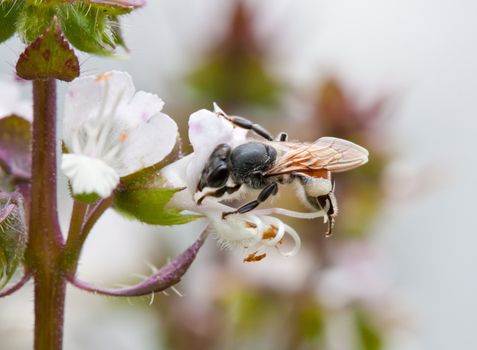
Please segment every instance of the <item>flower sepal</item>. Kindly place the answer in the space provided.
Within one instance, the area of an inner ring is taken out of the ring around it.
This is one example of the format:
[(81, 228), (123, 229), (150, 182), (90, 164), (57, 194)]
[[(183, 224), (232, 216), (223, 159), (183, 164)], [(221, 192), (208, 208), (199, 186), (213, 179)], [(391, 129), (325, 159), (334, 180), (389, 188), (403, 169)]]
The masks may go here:
[(23, 257), (27, 241), (27, 231), (26, 227), (22, 196), (17, 193), (12, 193), (0, 192), (0, 289), (6, 285), (15, 272)]

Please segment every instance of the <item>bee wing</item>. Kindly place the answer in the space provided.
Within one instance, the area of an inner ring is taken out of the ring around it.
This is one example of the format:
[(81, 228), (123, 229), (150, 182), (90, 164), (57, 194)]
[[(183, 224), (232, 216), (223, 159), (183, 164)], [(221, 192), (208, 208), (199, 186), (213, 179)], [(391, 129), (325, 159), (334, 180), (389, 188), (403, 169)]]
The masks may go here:
[(311, 172), (319, 170), (325, 170), (333, 172), (341, 172), (349, 170), (364, 164), (368, 161), (368, 151), (364, 148), (356, 144), (346, 140), (330, 137), (323, 137), (312, 143), (281, 143), (281, 150), (285, 149), (282, 156), (276, 161), (273, 167), (266, 172), (266, 175), (270, 176), (302, 171), (307, 172)]

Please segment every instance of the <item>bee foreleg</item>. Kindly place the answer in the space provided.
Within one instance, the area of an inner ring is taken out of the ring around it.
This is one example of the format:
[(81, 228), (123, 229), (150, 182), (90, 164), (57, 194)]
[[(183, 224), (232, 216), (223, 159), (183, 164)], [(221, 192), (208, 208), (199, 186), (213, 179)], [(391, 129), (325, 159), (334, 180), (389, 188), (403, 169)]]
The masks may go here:
[(247, 119), (242, 117), (234, 116), (223, 116), (232, 123), (237, 126), (248, 130), (252, 130), (254, 132), (258, 135), (272, 142), (273, 138), (273, 137), (265, 128), (258, 124), (254, 123)]
[(245, 204), (234, 211), (228, 212), (222, 212), (222, 217), (224, 220), (226, 216), (233, 214), (243, 214), (251, 211), (257, 207), (261, 203), (267, 200), (271, 196), (277, 194), (278, 190), (278, 183), (271, 183), (261, 190), (256, 200), (250, 202)]
[(204, 199), (209, 196), (218, 198), (222, 197), (225, 193), (230, 194), (231, 194), (239, 190), (242, 184), (238, 184), (238, 185), (231, 187), (225, 186), (216, 190), (212, 192), (208, 192), (198, 199), (197, 204), (201, 205)]

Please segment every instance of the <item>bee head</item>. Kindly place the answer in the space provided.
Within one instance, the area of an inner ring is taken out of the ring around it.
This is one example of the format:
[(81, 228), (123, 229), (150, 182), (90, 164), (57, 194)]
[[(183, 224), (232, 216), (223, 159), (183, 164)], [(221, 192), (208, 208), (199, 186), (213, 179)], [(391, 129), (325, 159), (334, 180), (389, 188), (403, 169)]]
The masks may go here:
[(226, 184), (230, 174), (230, 171), (228, 165), (228, 160), (231, 150), (230, 146), (223, 144), (219, 144), (214, 150), (210, 156), (201, 174), (197, 188), (198, 192), (202, 191), (205, 187), (218, 188), (223, 186)]

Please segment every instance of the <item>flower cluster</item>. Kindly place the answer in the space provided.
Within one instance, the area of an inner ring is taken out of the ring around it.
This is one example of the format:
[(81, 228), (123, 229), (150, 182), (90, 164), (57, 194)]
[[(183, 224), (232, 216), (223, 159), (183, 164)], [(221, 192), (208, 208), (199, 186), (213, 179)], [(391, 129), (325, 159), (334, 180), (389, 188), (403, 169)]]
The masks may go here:
[[(71, 84), (66, 95), (63, 134), (64, 152), (61, 167), (70, 182), (73, 194), (78, 198), (111, 196), (123, 177), (140, 171), (162, 161), (174, 148), (177, 138), (177, 126), (174, 121), (161, 111), (164, 103), (158, 96), (140, 91), (136, 93), (130, 76), (126, 73), (112, 71), (99, 76), (90, 76), (77, 79)], [(249, 140), (248, 131), (235, 126), (223, 116), (224, 112), (216, 105), (214, 111), (200, 110), (192, 114), (189, 121), (189, 136), (194, 152), (164, 167), (159, 176), (165, 179), (166, 185), (174, 189), (183, 188), (172, 197), (169, 206), (201, 215), (204, 227), (215, 233), (223, 246), (239, 246), (250, 250), (245, 261), (257, 261), (267, 256), (263, 249), (267, 247), (281, 247), (287, 234), (294, 243), (290, 250), (277, 249), (286, 257), (297, 254), (301, 244), (299, 236), (295, 230), (272, 214), (277, 214), (302, 218), (326, 217), (324, 212), (300, 213), (278, 208), (257, 209), (246, 214), (228, 216), (224, 220), (221, 213), (235, 209), (215, 199), (207, 198), (199, 205), (195, 192), (199, 178), (208, 158), (215, 147), (223, 143), (235, 147)]]
[(177, 126), (173, 120), (161, 111), (164, 103), (158, 96), (141, 91), (136, 92), (131, 78), (127, 73), (112, 71), (99, 76), (89, 76), (77, 79), (69, 86), (65, 101), (65, 111), (63, 125), (63, 141), (68, 153), (63, 155), (62, 170), (70, 180), (73, 193), (77, 195), (97, 194), (102, 197), (108, 197), (119, 183), (120, 178), (160, 162), (175, 146), (177, 135)]

